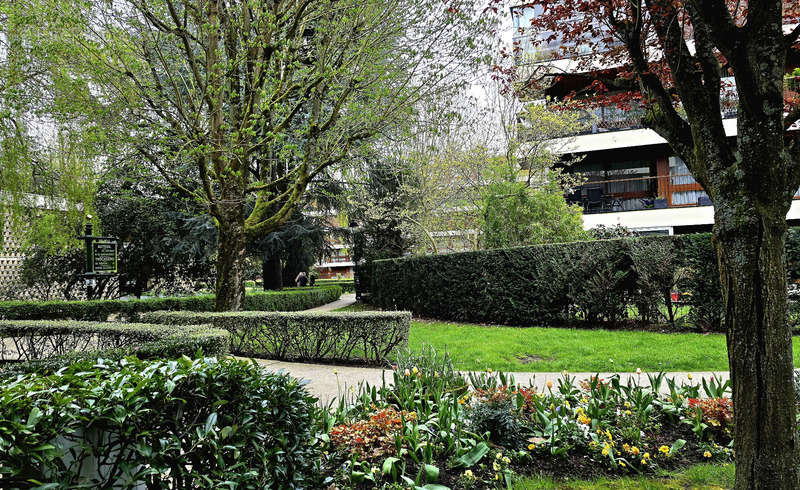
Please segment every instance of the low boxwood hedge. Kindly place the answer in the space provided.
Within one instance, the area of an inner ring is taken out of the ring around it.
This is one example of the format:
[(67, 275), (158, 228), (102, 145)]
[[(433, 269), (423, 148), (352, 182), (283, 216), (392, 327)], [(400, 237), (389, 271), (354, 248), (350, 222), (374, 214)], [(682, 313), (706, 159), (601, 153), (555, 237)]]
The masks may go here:
[[(0, 319), (54, 320), (65, 319), (96, 321), (106, 321), (112, 315), (134, 321), (142, 312), (164, 310), (213, 311), (215, 300), (214, 295), (200, 295), (198, 296), (155, 298), (124, 300), (60, 301), (14, 301), (0, 302)], [(257, 311), (296, 311), (316, 307), (336, 300), (342, 295), (342, 289), (336, 286), (332, 286), (290, 291), (262, 292), (246, 294), (242, 309)]]
[(355, 284), (354, 279), (318, 279), (316, 282), (316, 286), (329, 286), (334, 285), (342, 287), (343, 291), (346, 293), (351, 293), (355, 292)]
[(227, 330), (231, 335), (231, 350), (234, 354), (284, 360), (325, 361), (360, 361), (377, 364), (396, 348), (407, 345), (411, 316), (409, 312), (300, 312), (296, 313), (246, 312), (203, 313), (199, 312), (152, 312), (142, 315), (145, 322), (175, 325), (211, 324), (218, 328)]
[(5, 488), (300, 488), (321, 488), (319, 473), (320, 453), (315, 441), (315, 401), (295, 378), (265, 370), (253, 364), (229, 359), (201, 358), (192, 360), (185, 357), (174, 360), (83, 361), (49, 375), (29, 374), (0, 381), (0, 487)]
[(206, 325), (197, 325), (187, 329), (162, 325), (130, 323), (101, 323), (70, 321), (0, 320), (0, 375), (8, 375), (25, 372), (38, 372), (43, 373), (55, 371), (68, 364), (87, 359), (120, 359), (131, 355), (141, 359), (162, 358), (177, 358), (183, 356), (193, 356), (199, 351), (207, 355), (226, 354), (229, 350), (230, 336), (227, 331)]

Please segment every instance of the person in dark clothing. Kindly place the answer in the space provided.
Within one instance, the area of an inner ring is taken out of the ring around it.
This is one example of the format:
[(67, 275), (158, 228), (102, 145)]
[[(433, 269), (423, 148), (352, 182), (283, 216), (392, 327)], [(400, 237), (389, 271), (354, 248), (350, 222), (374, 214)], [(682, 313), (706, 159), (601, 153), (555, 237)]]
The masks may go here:
[(295, 281), (298, 287), (304, 287), (308, 284), (308, 280), (307, 276), (304, 271), (301, 271), (296, 278)]

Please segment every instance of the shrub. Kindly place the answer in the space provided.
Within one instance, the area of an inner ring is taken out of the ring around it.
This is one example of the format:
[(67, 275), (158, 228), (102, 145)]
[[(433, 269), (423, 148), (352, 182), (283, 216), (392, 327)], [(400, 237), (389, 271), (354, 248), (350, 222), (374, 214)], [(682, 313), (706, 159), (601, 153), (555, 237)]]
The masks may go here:
[(345, 293), (355, 293), (355, 284), (354, 279), (318, 279), (316, 282), (316, 287), (323, 286), (329, 286), (333, 285), (340, 286)]
[[(640, 292), (660, 274), (646, 271), (649, 263), (645, 260), (632, 260), (631, 243), (646, 243), (650, 247), (680, 247), (680, 237), (643, 237), (632, 239), (566, 243), (374, 261), (373, 265), (372, 301), (381, 307), (407, 309), (424, 316), (462, 321), (524, 325), (569, 323), (579, 319), (590, 322), (615, 323), (628, 318), (630, 308), (641, 296)], [(657, 305), (648, 311), (661, 311)]]
[[(593, 324), (615, 325), (622, 321), (635, 320), (646, 323), (667, 321), (675, 326), (674, 309), (670, 292), (681, 291), (681, 303), (689, 307), (688, 323), (701, 330), (721, 331), (723, 316), (722, 298), (716, 254), (711, 241), (711, 233), (674, 236), (652, 236), (532, 246), (428, 256), (407, 257), (375, 261), (370, 265), (371, 301), (383, 309), (401, 308), (423, 316), (459, 321), (518, 325), (561, 324), (581, 321)], [(800, 282), (800, 227), (788, 232), (786, 252), (790, 283)]]
[(142, 315), (146, 322), (176, 325), (212, 324), (218, 328), (228, 330), (231, 335), (231, 349), (235, 354), (280, 359), (314, 361), (327, 360), (381, 362), (394, 348), (407, 344), (411, 315), (405, 312), (309, 312), (287, 313), (263, 312), (153, 312)]
[(689, 314), (689, 321), (698, 328), (705, 330), (720, 330), (723, 312), (721, 288), (719, 282), (719, 273), (716, 253), (711, 244), (711, 234), (695, 234), (682, 237), (683, 244), (682, 257), (687, 272), (679, 285), (680, 289), (690, 293), (689, 300), (691, 307)]
[(249, 363), (231, 360), (181, 358), (176, 361), (143, 361), (132, 359), (110, 362), (101, 360), (81, 362), (49, 376), (31, 374), (0, 382), (0, 480), (4, 487), (29, 487), (32, 480), (57, 487), (116, 488), (143, 484), (150, 488), (314, 488), (320, 455), (314, 445), (315, 401), (295, 378), (270, 372)]
[[(52, 320), (63, 319), (105, 321), (113, 314), (129, 319), (135, 319), (143, 312), (162, 310), (214, 311), (214, 295), (201, 295), (185, 297), (152, 298), (137, 300), (53, 301), (40, 302), (26, 301), (16, 301), (0, 302), (0, 319)], [(341, 294), (341, 287), (331, 286), (303, 290), (253, 293), (246, 295), (243, 306), (244, 310), (265, 311), (296, 311), (315, 307), (337, 300)]]
[(82, 360), (102, 357), (106, 359), (121, 359), (127, 356), (135, 356), (141, 359), (147, 359), (163, 357), (174, 358), (193, 355), (199, 351), (209, 355), (223, 354), (229, 351), (229, 332), (204, 325), (198, 325), (188, 329), (161, 325), (102, 323), (67, 321), (6, 321), (0, 321), (0, 360), (25, 362), (8, 362), (0, 372), (7, 375), (15, 373), (32, 372), (46, 373), (55, 371), (68, 364)]

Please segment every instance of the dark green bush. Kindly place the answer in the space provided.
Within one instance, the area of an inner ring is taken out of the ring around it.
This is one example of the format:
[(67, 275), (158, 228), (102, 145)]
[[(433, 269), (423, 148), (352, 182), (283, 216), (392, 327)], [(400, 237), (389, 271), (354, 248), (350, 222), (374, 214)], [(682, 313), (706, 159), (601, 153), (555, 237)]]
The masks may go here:
[(333, 285), (340, 286), (345, 293), (355, 293), (355, 284), (354, 279), (319, 279), (315, 282), (317, 287), (322, 286), (329, 286)]
[(175, 325), (211, 324), (218, 328), (227, 330), (231, 335), (231, 349), (234, 354), (279, 359), (312, 361), (325, 360), (380, 362), (397, 347), (405, 346), (408, 339), (411, 317), (408, 312), (300, 312), (296, 313), (258, 312), (151, 312), (143, 315), (143, 321)]
[[(201, 295), (199, 296), (155, 298), (136, 300), (50, 301), (41, 302), (29, 301), (16, 301), (0, 302), (0, 319), (52, 320), (63, 319), (98, 321), (106, 321), (112, 314), (133, 321), (143, 312), (164, 310), (191, 311), (213, 311), (215, 299), (213, 295)], [(296, 311), (316, 307), (336, 300), (341, 296), (342, 290), (336, 286), (303, 289), (301, 290), (251, 293), (246, 295), (243, 306), (244, 310), (263, 311)]]
[[(515, 325), (562, 324), (580, 321), (595, 325), (612, 325), (631, 320), (647, 323), (666, 322), (676, 326), (674, 315), (678, 306), (690, 306), (685, 322), (699, 330), (721, 331), (723, 312), (717, 257), (708, 233), (674, 236), (643, 237), (546, 245), (375, 261), (370, 266), (372, 302), (381, 307), (407, 309), (424, 316), (461, 321), (511, 324)], [(786, 251), (788, 283), (794, 287), (800, 282), (800, 228), (791, 228), (787, 236)], [(681, 293), (678, 305), (672, 303), (670, 295), (673, 291)], [(798, 308), (791, 304), (790, 320), (796, 322)]]
[[(673, 255), (679, 256), (680, 237), (643, 237), (639, 238), (566, 243), (376, 261), (372, 265), (372, 301), (381, 307), (407, 309), (424, 316), (462, 321), (525, 325), (570, 323), (580, 320), (593, 323), (613, 324), (629, 318), (632, 307), (653, 291), (660, 291), (670, 286), (662, 284), (664, 263), (645, 260), (641, 256), (657, 251), (665, 260)], [(633, 243), (637, 244), (635, 262), (631, 250)], [(661, 307), (653, 306), (647, 312), (660, 311)], [(663, 294), (657, 299), (664, 302)]]
[(33, 481), (57, 488), (122, 488), (142, 484), (149, 488), (319, 488), (317, 480), (320, 455), (314, 443), (315, 401), (297, 380), (238, 360), (209, 358), (192, 360), (184, 357), (174, 361), (158, 360), (85, 361), (48, 376), (30, 374), (0, 382), (0, 486), (5, 488), (30, 487)]
[[(708, 233), (676, 236), (644, 237), (544, 245), (430, 256), (408, 257), (376, 261), (371, 264), (371, 302), (385, 309), (407, 309), (419, 315), (458, 321), (520, 325), (547, 325), (583, 322), (593, 325), (615, 325), (621, 322), (664, 323), (676, 325), (675, 314), (677, 306), (690, 306), (686, 324), (702, 330), (720, 331), (723, 311), (716, 255)], [(800, 277), (797, 266), (800, 262), (800, 229), (791, 229), (787, 241), (787, 258), (790, 282), (797, 282)], [(680, 292), (679, 305), (672, 304), (670, 292)]]
[(47, 373), (55, 371), (66, 365), (83, 360), (101, 357), (114, 360), (132, 356), (142, 359), (163, 358), (177, 358), (183, 356), (192, 356), (200, 350), (207, 355), (226, 354), (229, 350), (230, 335), (224, 330), (213, 328), (209, 325), (197, 325), (190, 328), (168, 327), (163, 325), (78, 322), (74, 321), (0, 320), (0, 361), (6, 361), (0, 368), (0, 374), (8, 376), (18, 373), (29, 372)]
[(683, 264), (686, 269), (679, 283), (680, 289), (688, 294), (686, 300), (691, 306), (689, 314), (689, 322), (699, 329), (717, 331), (721, 329), (723, 310), (722, 294), (719, 279), (719, 272), (716, 252), (711, 244), (711, 234), (693, 234), (682, 237), (683, 244), (682, 257)]

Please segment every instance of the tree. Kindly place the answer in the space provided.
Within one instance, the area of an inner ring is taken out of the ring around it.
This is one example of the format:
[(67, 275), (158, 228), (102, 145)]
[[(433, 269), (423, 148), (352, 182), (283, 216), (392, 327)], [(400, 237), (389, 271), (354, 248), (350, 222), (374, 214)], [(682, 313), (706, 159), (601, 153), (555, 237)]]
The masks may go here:
[[(800, 144), (791, 128), (800, 118), (800, 107), (785, 102), (783, 95), (784, 75), (788, 60), (796, 60), (800, 27), (782, 29), (783, 21), (797, 22), (799, 15), (797, 2), (701, 0), (576, 0), (562, 1), (536, 0), (525, 4), (538, 10), (529, 29), (543, 41), (560, 41), (559, 56), (577, 55), (579, 50), (591, 50), (592, 56), (577, 58), (576, 65), (588, 78), (592, 89), (583, 100), (577, 92), (572, 98), (574, 103), (616, 103), (622, 107), (641, 104), (647, 111), (644, 124), (666, 139), (712, 199), (715, 207), (714, 239), (719, 263), (735, 415), (736, 488), (799, 488), (800, 478), (796, 409), (792, 387), (792, 337), (786, 318), (786, 214), (800, 183)], [(733, 88), (722, 82), (724, 76), (732, 76), (738, 96), (737, 136), (726, 137), (720, 107), (720, 93)]]
[(333, 232), (323, 219), (316, 216), (304, 214), (302, 209), (298, 209), (294, 214), (291, 220), (278, 231), (270, 233), (262, 239), (253, 244), (251, 253), (258, 255), (262, 258), (262, 276), (263, 286), (265, 290), (282, 288), (284, 284), (292, 285), (297, 274), (302, 271), (307, 271), (318, 261), (331, 252), (327, 237), (332, 236)]
[(35, 237), (46, 241), (32, 244), (53, 251), (61, 251), (73, 241), (76, 225), (81, 224), (85, 214), (91, 213), (97, 157), (108, 145), (104, 129), (108, 124), (106, 109), (97, 104), (85, 79), (74, 77), (68, 69), (66, 60), (74, 54), (62, 38), (70, 20), (37, 0), (0, 2), (0, 226), (12, 226), (17, 234), (25, 236), (33, 227), (29, 226), (33, 216), (37, 230), (49, 225), (47, 232)]
[(480, 223), (484, 248), (500, 248), (536, 244), (585, 240), (590, 236), (583, 229), (582, 209), (576, 205), (569, 205), (564, 198), (562, 188), (552, 180), (538, 188), (529, 187), (523, 182), (518, 181), (518, 173), (500, 170), (501, 174), (488, 184), (482, 194)]
[[(496, 81), (482, 85), (484, 95), (481, 99), (465, 94), (451, 104), (449, 110), (443, 112), (422, 103), (416, 112), (417, 116), (404, 131), (374, 145), (377, 149), (386, 148), (384, 160), (395, 159), (408, 175), (402, 188), (410, 207), (404, 208), (402, 220), (416, 250), (437, 253), (443, 250), (478, 249), (485, 245), (480, 229), (483, 221), (487, 183), (496, 183), (495, 190), (515, 179), (508, 174), (513, 172), (524, 188), (537, 187), (549, 181), (558, 182), (565, 188), (576, 182), (576, 178), (564, 172), (576, 159), (565, 160), (558, 153), (558, 149), (572, 142), (566, 135), (583, 126), (580, 116), (570, 111), (552, 112), (539, 105), (520, 103), (513, 94), (502, 93)], [(556, 199), (556, 187), (549, 187), (547, 193), (535, 196)], [(522, 198), (534, 191), (519, 191)], [(560, 138), (558, 145), (553, 143), (553, 138)]]
[[(459, 84), (485, 23), (468, 0), (458, 0), (446, 9), (438, 1), (348, 0), (119, 0), (111, 2), (96, 0), (84, 16), (84, 28), (72, 42), (82, 47), (89, 75), (108, 100), (123, 100), (127, 112), (129, 143), (148, 159), (174, 187), (204, 206), (218, 227), (216, 309), (239, 310), (244, 294), (243, 268), (247, 240), (257, 239), (279, 229), (292, 216), (307, 186), (321, 173), (344, 159), (353, 149), (403, 117), (409, 107), (421, 97)], [(187, 176), (193, 178), (189, 186), (180, 181)]]
[(186, 281), (208, 281), (213, 271), (213, 254), (217, 243), (213, 227), (202, 214), (202, 209), (195, 203), (186, 199), (161, 178), (155, 169), (135, 160), (130, 160), (110, 170), (99, 185), (96, 202), (102, 234), (115, 237), (120, 240), (118, 267), (120, 275), (119, 293), (141, 297), (143, 292), (153, 290), (173, 292), (180, 291)]

